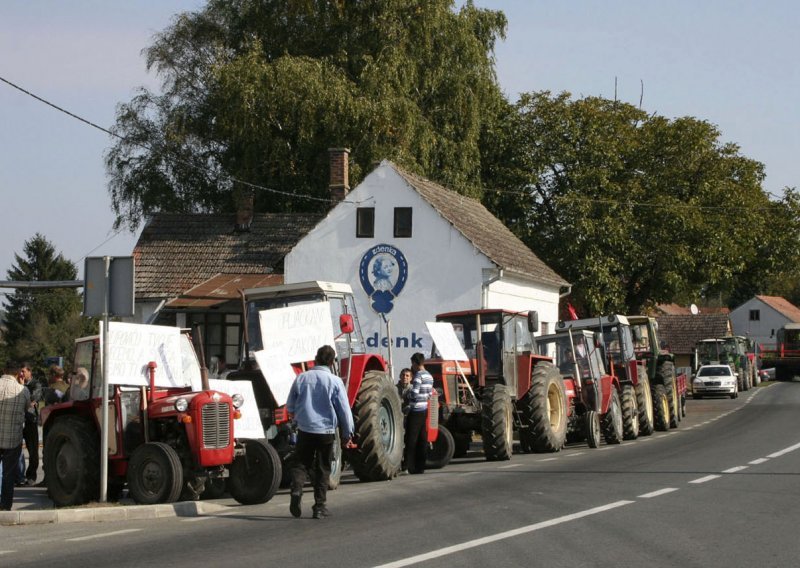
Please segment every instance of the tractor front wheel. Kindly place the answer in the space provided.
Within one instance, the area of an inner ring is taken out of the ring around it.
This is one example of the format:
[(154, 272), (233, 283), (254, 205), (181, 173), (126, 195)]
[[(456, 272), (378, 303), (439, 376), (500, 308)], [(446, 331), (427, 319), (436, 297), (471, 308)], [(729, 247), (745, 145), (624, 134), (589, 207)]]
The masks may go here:
[(445, 426), (439, 424), (437, 440), (433, 442), (427, 452), (426, 469), (439, 469), (445, 467), (453, 457), (455, 450), (455, 442), (453, 436)]
[(621, 402), (617, 390), (613, 388), (608, 410), (603, 416), (602, 421), (602, 431), (607, 444), (617, 444), (621, 443), (623, 435), (623, 426)]
[(511, 459), (513, 447), (513, 411), (511, 399), (505, 387), (499, 385), (484, 388), (482, 400), (482, 434), (485, 457), (489, 461), (502, 461)]
[(595, 411), (587, 411), (585, 417), (585, 428), (587, 443), (590, 448), (597, 448), (600, 444), (601, 431), (599, 414)]
[(653, 387), (653, 402), (655, 426), (655, 430), (660, 431), (669, 431), (670, 415), (670, 405), (664, 385), (658, 384)]
[(95, 428), (88, 420), (75, 416), (64, 416), (56, 419), (55, 423), (48, 430), (44, 446), (44, 469), (49, 495), (57, 507), (81, 505), (99, 497), (100, 462), (99, 439)]
[(277, 452), (270, 444), (265, 441), (254, 439), (244, 439), (239, 441), (244, 445), (245, 454), (236, 457), (230, 467), (230, 473), (228, 481), (228, 489), (231, 496), (238, 502), (245, 505), (260, 504), (269, 501), (277, 491), (280, 484), (282, 473), (281, 461)]
[(140, 445), (132, 454), (128, 467), (127, 478), (130, 496), (138, 503), (143, 504), (171, 503), (177, 501), (181, 493), (183, 482), (183, 473), (180, 459), (175, 450), (169, 445), (157, 441)]
[(634, 387), (630, 384), (623, 385), (621, 401), (623, 421), (623, 439), (628, 440), (635, 440), (639, 434), (639, 416), (636, 392)]
[(635, 388), (636, 392), (639, 415), (639, 434), (643, 436), (648, 436), (652, 434), (654, 430), (654, 404), (648, 375), (644, 371), (640, 373), (638, 383)]

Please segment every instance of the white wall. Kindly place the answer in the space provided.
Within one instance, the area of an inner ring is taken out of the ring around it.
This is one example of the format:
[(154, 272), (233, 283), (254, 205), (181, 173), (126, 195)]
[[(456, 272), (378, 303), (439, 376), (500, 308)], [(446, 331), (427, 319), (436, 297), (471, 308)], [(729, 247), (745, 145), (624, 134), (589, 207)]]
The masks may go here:
[[(768, 347), (774, 345), (776, 341), (775, 335), (782, 326), (790, 321), (787, 317), (757, 298), (754, 297), (730, 312), (729, 318), (732, 326), (734, 335), (748, 336), (758, 343)], [(749, 321), (750, 310), (759, 310), (760, 321)]]
[[(371, 302), (360, 281), (359, 272), (362, 257), (380, 243), (390, 245), (402, 253), (408, 264), (407, 282), (395, 299), (393, 309), (386, 316), (392, 323), (394, 374), (409, 363), (408, 359), (414, 351), (430, 352), (431, 344), (424, 322), (434, 320), (436, 313), (484, 307), (503, 307), (522, 310), (538, 309), (542, 320), (557, 321), (558, 288), (545, 291), (542, 287), (526, 287), (523, 280), (504, 277), (502, 282), (494, 282), (486, 295), (483, 289), (484, 280), (497, 273), (497, 267), (444, 219), (387, 163), (383, 163), (356, 188), (287, 255), (284, 268), (286, 284), (315, 279), (350, 283), (355, 294), (360, 322), (371, 351), (377, 349), (385, 335), (385, 327), (379, 314), (371, 308)], [(356, 207), (375, 207), (375, 238), (356, 238)], [(394, 207), (413, 207), (412, 238), (393, 238)], [(380, 346), (385, 356), (387, 350)]]
[(484, 307), (491, 308), (503, 308), (516, 311), (529, 311), (534, 310), (538, 312), (541, 333), (552, 333), (558, 320), (559, 288), (529, 281), (519, 276), (504, 274), (500, 280), (491, 283), (484, 292)]

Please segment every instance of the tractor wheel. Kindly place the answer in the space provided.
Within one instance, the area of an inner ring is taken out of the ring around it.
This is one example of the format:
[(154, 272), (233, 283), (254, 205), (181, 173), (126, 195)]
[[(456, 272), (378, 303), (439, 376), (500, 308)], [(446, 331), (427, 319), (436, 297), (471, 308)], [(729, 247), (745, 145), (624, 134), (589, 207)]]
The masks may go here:
[(659, 367), (657, 373), (657, 383), (663, 385), (667, 398), (669, 410), (668, 417), (668, 423), (670, 428), (677, 428), (678, 424), (677, 420), (677, 415), (679, 411), (679, 403), (676, 378), (674, 364), (672, 361), (663, 361)]
[(567, 423), (567, 399), (564, 384), (556, 367), (549, 363), (542, 362), (536, 365), (532, 371), (531, 387), (521, 402), (521, 417), (523, 424), (528, 426), (520, 431), (520, 440), (523, 451), (540, 453), (560, 451), (566, 441)]
[(432, 443), (427, 453), (426, 465), (426, 469), (439, 469), (445, 467), (453, 457), (455, 449), (455, 442), (453, 436), (445, 426), (439, 424), (438, 429), (438, 436), (436, 441)]
[(55, 423), (49, 428), (44, 445), (44, 467), (49, 496), (57, 507), (80, 505), (99, 498), (100, 461), (99, 441), (97, 432), (92, 423), (77, 416), (64, 416), (56, 419)]
[(587, 443), (590, 448), (597, 448), (600, 444), (601, 431), (599, 414), (595, 411), (587, 411), (585, 418), (585, 427)]
[(230, 467), (230, 475), (228, 481), (228, 489), (231, 496), (238, 502), (245, 505), (260, 504), (269, 501), (278, 490), (282, 474), (282, 470), (280, 458), (276, 450), (266, 441), (255, 439), (244, 439), (239, 441), (244, 445), (245, 454), (236, 457)]
[(639, 416), (639, 435), (644, 436), (648, 436), (652, 434), (654, 430), (654, 407), (649, 379), (645, 373), (640, 376), (638, 384), (635, 386)]
[(513, 411), (511, 399), (505, 387), (500, 385), (496, 385), (484, 388), (482, 400), (482, 434), (485, 457), (489, 461), (502, 461), (511, 459), (513, 447)]
[(180, 459), (176, 451), (169, 445), (157, 441), (140, 445), (132, 454), (128, 465), (127, 478), (130, 496), (138, 503), (143, 504), (171, 503), (177, 501), (180, 496), (183, 484), (183, 473)]
[(344, 466), (343, 459), (340, 434), (337, 427), (333, 449), (333, 450), (328, 487), (329, 490), (334, 490), (339, 487)]
[(200, 496), (201, 500), (218, 499), (223, 497), (227, 490), (226, 478), (216, 477), (218, 478), (210, 478), (206, 480), (204, 492)]
[(757, 368), (756, 368), (754, 364), (750, 363), (749, 362), (748, 367), (750, 375), (752, 378), (752, 382), (754, 387), (760, 385), (761, 381), (761, 378)]
[(623, 437), (623, 420), (621, 404), (619, 395), (616, 389), (612, 387), (612, 392), (608, 410), (602, 417), (602, 428), (603, 436), (607, 444), (620, 444)]
[(681, 405), (680, 400), (680, 396), (677, 391), (677, 385), (676, 381), (673, 381), (672, 386), (673, 393), (672, 398), (673, 403), (670, 407), (670, 428), (678, 428), (680, 421), (680, 414), (681, 412), (680, 407)]
[(454, 440), (454, 451), (453, 458), (460, 458), (465, 456), (469, 450), (472, 439), (472, 432), (451, 432)]
[(740, 390), (746, 391), (749, 390), (750, 386), (749, 381), (749, 377), (744, 369), (743, 368), (740, 372), (740, 373), (742, 377), (742, 387), (744, 387)]
[(628, 440), (635, 440), (639, 434), (639, 415), (635, 388), (630, 383), (623, 386), (621, 399), (623, 426), (623, 439)]
[(670, 413), (670, 408), (664, 385), (658, 384), (653, 387), (654, 428), (658, 431), (669, 431)]
[(359, 447), (356, 451), (350, 452), (347, 457), (357, 477), (362, 481), (379, 481), (391, 479), (399, 472), (403, 455), (403, 433), (401, 405), (397, 390), (390, 377), (384, 372), (371, 371), (365, 373), (352, 410)]

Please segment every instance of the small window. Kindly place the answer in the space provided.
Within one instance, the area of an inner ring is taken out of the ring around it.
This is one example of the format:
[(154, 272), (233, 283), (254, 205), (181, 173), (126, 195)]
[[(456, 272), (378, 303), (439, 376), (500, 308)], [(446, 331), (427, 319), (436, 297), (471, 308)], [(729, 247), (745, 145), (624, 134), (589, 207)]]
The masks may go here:
[(357, 221), (356, 234), (357, 238), (370, 238), (374, 237), (374, 230), (375, 208), (357, 208)]
[(394, 238), (410, 238), (412, 235), (412, 208), (408, 207), (399, 207), (394, 209)]
[(760, 321), (760, 310), (750, 310), (749, 313), (749, 320), (752, 321)]

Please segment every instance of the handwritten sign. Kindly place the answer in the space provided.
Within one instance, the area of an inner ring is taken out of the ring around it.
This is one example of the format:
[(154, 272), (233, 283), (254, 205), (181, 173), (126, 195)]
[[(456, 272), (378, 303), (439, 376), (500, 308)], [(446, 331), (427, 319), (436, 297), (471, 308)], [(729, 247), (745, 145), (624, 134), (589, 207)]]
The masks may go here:
[(461, 361), (470, 360), (466, 354), (461, 343), (458, 339), (451, 323), (447, 322), (424, 322), (439, 353), (443, 359), (448, 360)]
[(254, 353), (257, 362), (260, 370), (278, 406), (283, 406), (287, 401), (289, 392), (296, 376), (293, 368), (287, 357), (276, 351), (271, 351), (261, 350)]
[(241, 418), (234, 420), (234, 437), (239, 439), (243, 438), (256, 439), (264, 438), (264, 432), (256, 403), (252, 385), (249, 381), (231, 381), (210, 379), (209, 384), (211, 389), (231, 395), (238, 393), (244, 397), (244, 404), (239, 409), (241, 413)]
[(149, 384), (148, 362), (156, 361), (155, 384), (160, 387), (186, 387), (191, 383), (184, 380), (184, 364), (181, 347), (181, 334), (179, 328), (174, 327), (114, 322), (109, 322), (108, 347), (109, 359), (108, 364), (109, 384), (144, 386)]
[(289, 362), (296, 363), (313, 360), (319, 347), (323, 345), (329, 345), (335, 348), (330, 306), (330, 302), (317, 302), (313, 303), (260, 311), (259, 318), (263, 349), (269, 353), (282, 353)]

